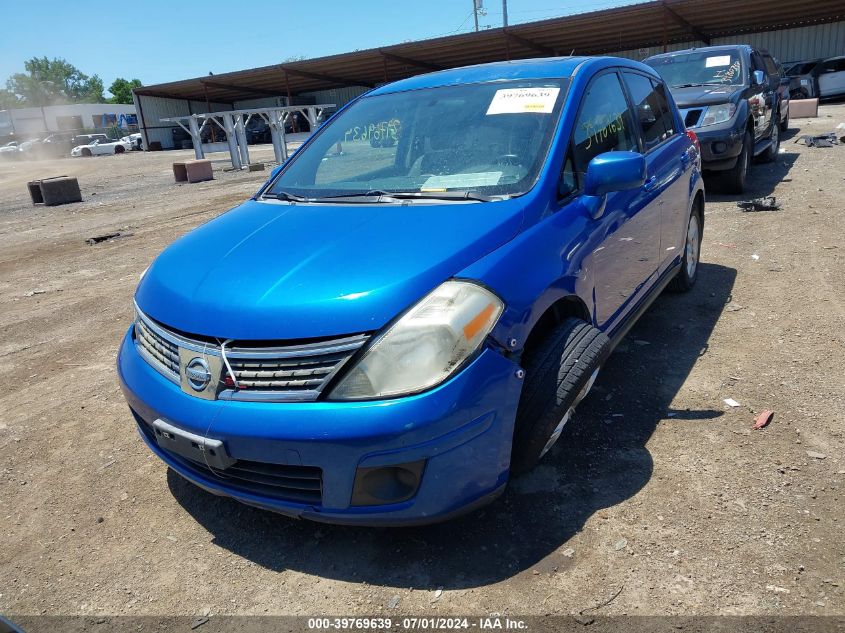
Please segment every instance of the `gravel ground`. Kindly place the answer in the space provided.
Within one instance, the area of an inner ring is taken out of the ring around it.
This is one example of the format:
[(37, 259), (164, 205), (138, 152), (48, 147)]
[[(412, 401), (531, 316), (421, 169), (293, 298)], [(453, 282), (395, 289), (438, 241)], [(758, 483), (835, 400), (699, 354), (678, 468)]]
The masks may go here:
[[(224, 172), (217, 163), (213, 183), (174, 185), (169, 163), (191, 152), (143, 153), (88, 159), (0, 163), (0, 537), (0, 612), (8, 614), (164, 615), (227, 614), (571, 614), (603, 604), (596, 614), (845, 614), (845, 545), (843, 415), (845, 408), (845, 244), (845, 146), (814, 150), (792, 143), (797, 134), (828, 132), (845, 118), (845, 105), (824, 106), (818, 119), (795, 121), (776, 163), (753, 166), (750, 196), (774, 194), (783, 205), (781, 211), (746, 213), (735, 207), (736, 197), (708, 196), (700, 278), (693, 293), (660, 297), (616, 351), (561, 442), (535, 471), (513, 483), (505, 495), (486, 509), (445, 525), (410, 529), (354, 529), (299, 522), (209, 495), (173, 474), (143, 446), (119, 390), (114, 368), (117, 346), (131, 318), (132, 294), (140, 273), (167, 243), (248, 197), (268, 174)], [(30, 206), (25, 181), (59, 174), (79, 177), (84, 203), (50, 208)], [(751, 431), (755, 414), (768, 407), (776, 412), (768, 429)], [(128, 236), (90, 247), (85, 238), (121, 231)]]

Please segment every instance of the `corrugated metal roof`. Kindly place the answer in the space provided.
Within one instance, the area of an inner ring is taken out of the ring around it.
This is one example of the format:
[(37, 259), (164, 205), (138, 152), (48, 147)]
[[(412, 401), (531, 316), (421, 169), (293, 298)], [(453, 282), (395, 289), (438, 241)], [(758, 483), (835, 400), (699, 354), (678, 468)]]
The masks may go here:
[(841, 0), (815, 0), (811, 3), (787, 0), (654, 0), (648, 2), (517, 25), (366, 50), (144, 87), (136, 90), (136, 94), (231, 103), (235, 101), (264, 96), (291, 95), (348, 86), (369, 87), (428, 71), (500, 60), (575, 54), (582, 55), (598, 54), (609, 51), (668, 45), (693, 40), (706, 42), (721, 37), (845, 20), (845, 2)]

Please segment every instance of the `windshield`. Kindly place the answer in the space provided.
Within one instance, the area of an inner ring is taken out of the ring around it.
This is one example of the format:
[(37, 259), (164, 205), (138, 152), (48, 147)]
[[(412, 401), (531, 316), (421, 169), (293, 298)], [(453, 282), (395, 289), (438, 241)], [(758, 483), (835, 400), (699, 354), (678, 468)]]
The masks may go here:
[(310, 199), (356, 195), (409, 193), (432, 198), (438, 192), (463, 192), (487, 196), (510, 196), (524, 193), (534, 185), (546, 156), (565, 95), (567, 81), (556, 79), (509, 82), (494, 82), (424, 89), (365, 97), (352, 105), (319, 131), (314, 139), (285, 168), (266, 194), (303, 196)]
[(699, 86), (704, 85), (729, 85), (744, 84), (743, 64), (738, 50), (713, 50), (655, 57), (645, 61), (654, 68), (671, 88)]

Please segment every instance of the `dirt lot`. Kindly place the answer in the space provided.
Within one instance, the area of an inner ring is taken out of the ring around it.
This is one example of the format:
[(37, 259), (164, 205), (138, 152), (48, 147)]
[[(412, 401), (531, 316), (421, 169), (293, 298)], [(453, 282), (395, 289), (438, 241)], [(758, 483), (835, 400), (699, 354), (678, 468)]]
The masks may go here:
[[(488, 508), (447, 525), (402, 530), (338, 528), (291, 520), (204, 493), (173, 474), (143, 446), (119, 390), (114, 368), (117, 346), (131, 318), (131, 298), (140, 273), (171, 240), (247, 198), (268, 174), (216, 171), (213, 183), (174, 185), (169, 163), (187, 151), (0, 165), (0, 612), (8, 614), (488, 614), (571, 614), (613, 599), (596, 614), (845, 614), (845, 444), (843, 440), (845, 341), (845, 146), (813, 150), (788, 141), (777, 163), (752, 168), (751, 195), (775, 194), (784, 207), (778, 212), (743, 213), (728, 196), (709, 196), (700, 282), (690, 295), (661, 297), (618, 348), (564, 439), (535, 472), (513, 483), (507, 494)], [(58, 174), (79, 176), (85, 202), (51, 209), (29, 205), (25, 181)], [(823, 107), (820, 119), (795, 121), (790, 134), (828, 131), (845, 119), (845, 105)], [(770, 427), (752, 432), (753, 416), (765, 407), (777, 411)], [(89, 247), (85, 238), (118, 231), (132, 235)]]

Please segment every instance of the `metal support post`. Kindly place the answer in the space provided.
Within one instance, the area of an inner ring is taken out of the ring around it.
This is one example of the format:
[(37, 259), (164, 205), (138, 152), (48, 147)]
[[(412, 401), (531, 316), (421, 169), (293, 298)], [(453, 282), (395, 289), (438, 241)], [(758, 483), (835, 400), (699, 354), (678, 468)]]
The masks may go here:
[(204, 154), (202, 144), (201, 133), (198, 124), (196, 116), (190, 116), (188, 121), (196, 159), (204, 159)]
[(242, 166), (246, 166), (250, 164), (250, 160), (247, 145), (247, 141), (244, 124), (244, 118), (242, 114), (237, 114), (235, 117), (235, 126), (237, 138), (237, 142), (240, 149), (240, 153)]
[(271, 136), (274, 152), (276, 162), (280, 164), (287, 158), (285, 149), (283, 142), (283, 136), (284, 124), (279, 111), (273, 110), (268, 113)]
[(234, 170), (240, 170), (243, 166), (241, 160), (235, 135), (235, 127), (232, 114), (222, 114), (224, 125), (232, 163)]

